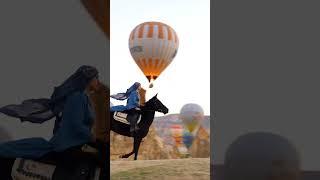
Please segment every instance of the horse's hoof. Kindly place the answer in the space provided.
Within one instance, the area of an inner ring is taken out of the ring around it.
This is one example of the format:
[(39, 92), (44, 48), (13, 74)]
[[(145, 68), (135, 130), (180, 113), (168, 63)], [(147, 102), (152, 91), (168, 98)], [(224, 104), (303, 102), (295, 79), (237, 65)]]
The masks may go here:
[(119, 158), (129, 158), (125, 155), (120, 155)]

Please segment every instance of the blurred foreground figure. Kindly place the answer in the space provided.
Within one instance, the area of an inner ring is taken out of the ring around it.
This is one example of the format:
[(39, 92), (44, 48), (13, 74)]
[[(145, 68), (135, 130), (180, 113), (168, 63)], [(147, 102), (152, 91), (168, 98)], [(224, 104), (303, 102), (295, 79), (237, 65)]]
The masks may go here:
[(0, 143), (7, 142), (5, 141), (9, 141), (13, 138), (12, 137), (8, 131), (4, 128), (0, 126)]
[(286, 139), (280, 136), (269, 133), (250, 133), (240, 137), (231, 144), (226, 153), (225, 158), (225, 179), (228, 180), (300, 180), (301, 175), (300, 168), (300, 159), (299, 154), (293, 145)]
[(91, 106), (87, 93), (92, 90), (98, 89), (98, 72), (94, 67), (86, 66), (82, 66), (60, 86), (56, 87), (49, 101), (50, 106), (55, 110), (59, 111), (59, 115), (61, 112), (61, 118), (56, 121), (54, 136), (48, 141), (42, 138), (29, 138), (5, 143), (0, 145), (0, 156), (10, 158), (17, 158), (17, 157), (34, 159), (39, 158), (52, 151), (61, 152), (69, 148), (85, 144), (96, 140), (94, 138), (90, 132), (94, 117), (94, 113)]
[[(50, 99), (35, 99), (27, 100), (21, 105), (9, 105), (1, 108), (1, 112), (6, 112), (7, 115), (17, 115), (22, 119), (35, 120), (46, 120), (52, 116), (51, 114), (57, 115), (53, 137), (48, 141), (42, 138), (30, 138), (7, 142), (0, 145), (0, 173), (1, 177), (10, 177), (11, 167), (15, 167), (14, 163), (20, 164), (19, 168), (23, 167), (25, 161), (15, 161), (16, 158), (31, 159), (40, 162), (56, 165), (56, 174), (59, 178), (63, 177), (67, 179), (74, 176), (75, 172), (70, 171), (70, 176), (68, 176), (65, 167), (71, 167), (81, 169), (84, 167), (77, 167), (82, 164), (89, 168), (99, 164), (103, 172), (105, 169), (106, 145), (105, 140), (100, 137), (97, 140), (96, 135), (92, 133), (93, 124), (96, 116), (90, 100), (89, 95), (95, 94), (101, 89), (101, 84), (98, 79), (98, 72), (95, 67), (87, 66), (82, 66), (59, 86), (55, 88), (53, 93)], [(98, 155), (90, 154), (83, 152), (83, 146), (87, 144), (93, 146), (98, 150)], [(37, 174), (41, 172), (33, 172), (34, 176), (44, 176), (44, 174)], [(42, 116), (43, 111), (49, 117)]]
[[(110, 157), (110, 125), (109, 108), (108, 108), (110, 101), (108, 97), (110, 93), (108, 87), (102, 85), (98, 91), (94, 94), (91, 94), (90, 97), (96, 113), (96, 119), (93, 128), (93, 132), (96, 136), (97, 140), (104, 142), (105, 146), (102, 146), (106, 149), (101, 151), (106, 152), (102, 158), (104, 165), (105, 172), (102, 173), (102, 179), (110, 179), (110, 169), (109, 165)], [(87, 11), (91, 16), (105, 35), (106, 35), (107, 40), (110, 40), (110, 0), (82, 0), (80, 1)], [(106, 61), (110, 61), (107, 58)], [(109, 43), (108, 41), (105, 43)], [(105, 57), (108, 58), (110, 57)]]

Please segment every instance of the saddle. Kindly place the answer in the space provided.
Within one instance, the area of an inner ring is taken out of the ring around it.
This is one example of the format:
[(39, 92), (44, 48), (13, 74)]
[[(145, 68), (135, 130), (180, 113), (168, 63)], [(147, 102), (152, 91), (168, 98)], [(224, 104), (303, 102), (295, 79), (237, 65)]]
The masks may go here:
[(42, 163), (32, 160), (23, 159), (21, 158), (17, 158), (14, 163), (12, 170), (11, 177), (12, 175), (13, 180), (20, 180), (18, 179), (25, 180), (34, 180), (36, 179), (51, 180), (55, 171), (56, 167), (57, 166)]
[[(116, 121), (129, 125), (130, 125), (129, 119), (130, 119), (128, 114), (124, 112), (120, 112), (116, 111), (115, 113), (114, 111), (113, 117)], [(137, 123), (138, 125), (141, 120), (141, 115), (139, 115)]]
[(97, 167), (93, 168), (92, 164), (88, 163), (83, 163), (74, 165), (77, 166), (71, 170), (67, 168), (41, 163), (37, 161), (18, 158), (16, 159), (12, 168), (11, 176), (13, 180), (53, 180), (68, 179), (87, 180), (90, 176), (90, 180), (99, 180), (101, 169)]
[[(94, 172), (92, 167), (96, 165), (92, 162), (76, 164), (75, 170), (74, 168), (72, 173), (65, 167), (61, 167), (57, 166), (58, 161), (57, 160), (57, 154), (50, 154), (38, 160), (33, 160), (18, 158), (16, 159), (12, 168), (11, 177), (12, 175), (13, 180), (52, 180), (58, 177), (73, 176), (71, 177), (77, 176), (79, 180), (84, 179), (90, 175), (92, 177), (96, 177), (93, 179), (98, 179), (100, 172), (100, 168), (94, 168)], [(99, 152), (98, 150), (88, 145), (83, 145), (80, 152), (85, 154), (94, 155)]]

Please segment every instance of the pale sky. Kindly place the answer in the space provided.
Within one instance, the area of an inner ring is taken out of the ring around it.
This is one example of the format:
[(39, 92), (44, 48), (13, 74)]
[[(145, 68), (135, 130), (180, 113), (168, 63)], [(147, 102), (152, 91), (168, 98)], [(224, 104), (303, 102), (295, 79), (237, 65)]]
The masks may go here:
[[(142, 86), (147, 90), (147, 100), (157, 93), (158, 97), (169, 109), (169, 113), (179, 113), (183, 105), (189, 103), (196, 103), (203, 107), (205, 115), (210, 115), (210, 0), (164, 0), (160, 1), (156, 0), (111, 0), (111, 44), (110, 49), (111, 53), (110, 72), (110, 84), (111, 94), (123, 92), (136, 81), (141, 82)], [(166, 68), (155, 82), (152, 89), (148, 89), (148, 81), (131, 56), (128, 46), (128, 40), (130, 33), (136, 25), (148, 21), (157, 21), (162, 22), (172, 27), (176, 32), (179, 38), (179, 47), (178, 52), (169, 67)], [(115, 105), (124, 104), (120, 101), (110, 100)]]

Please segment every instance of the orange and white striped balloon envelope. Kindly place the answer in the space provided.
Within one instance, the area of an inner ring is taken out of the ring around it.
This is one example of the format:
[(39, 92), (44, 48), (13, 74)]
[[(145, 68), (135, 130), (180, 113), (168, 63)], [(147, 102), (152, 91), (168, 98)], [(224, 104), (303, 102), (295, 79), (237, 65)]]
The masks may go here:
[(169, 26), (163, 23), (159, 22), (145, 22), (135, 27), (131, 33), (129, 39), (129, 48), (132, 56), (136, 63), (150, 82), (156, 80), (157, 78), (172, 61), (176, 55), (178, 50), (179, 42), (178, 37), (175, 31)]

